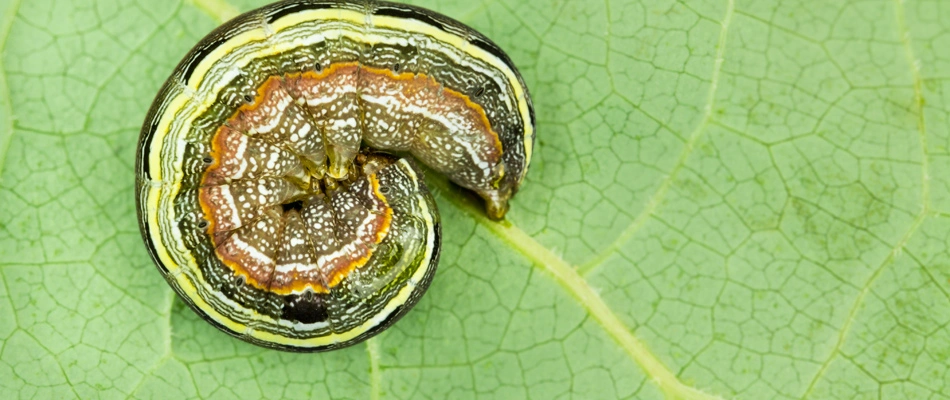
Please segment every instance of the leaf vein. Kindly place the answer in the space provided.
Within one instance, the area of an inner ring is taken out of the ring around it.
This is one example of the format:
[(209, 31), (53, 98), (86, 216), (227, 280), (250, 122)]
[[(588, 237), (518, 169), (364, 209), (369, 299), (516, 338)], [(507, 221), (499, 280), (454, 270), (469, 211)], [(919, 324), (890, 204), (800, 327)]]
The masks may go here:
[(678, 379), (675, 374), (654, 355), (646, 345), (633, 335), (631, 331), (608, 306), (575, 268), (516, 226), (508, 222), (496, 222), (488, 220), (483, 214), (481, 210), (477, 209), (445, 180), (434, 177), (428, 181), (441, 188), (440, 193), (500, 239), (508, 243), (510, 247), (523, 255), (534, 265), (539, 267), (548, 273), (578, 301), (598, 322), (608, 335), (612, 337), (666, 395), (669, 399), (719, 399), (720, 397), (706, 393), (685, 384)]
[(679, 156), (676, 164), (659, 186), (642, 211), (635, 217), (633, 222), (609, 245), (589, 261), (578, 268), (579, 276), (586, 276), (603, 264), (606, 259), (637, 233), (657, 210), (689, 158), (706, 129), (712, 119), (712, 113), (724, 58), (728, 30), (731, 24), (735, 6), (734, 0), (728, 0), (725, 15), (722, 22), (717, 44), (716, 55), (702, 118), (687, 140)]
[(230, 4), (225, 0), (188, 0), (188, 3), (206, 14), (219, 24), (227, 21), (235, 17), (240, 14), (238, 8)]
[(12, 102), (6, 76), (6, 65), (4, 61), (4, 55), (8, 38), (16, 15), (21, 4), (21, 0), (13, 0), (0, 22), (0, 121), (2, 121), (2, 126), (0, 126), (0, 179), (2, 179), (6, 157), (14, 132), (14, 124), (15, 118), (12, 107)]
[(917, 116), (918, 141), (922, 153), (921, 166), (922, 171), (921, 182), (921, 209), (910, 226), (901, 238), (893, 247), (887, 256), (864, 285), (853, 303), (848, 316), (839, 333), (836, 343), (805, 391), (803, 398), (807, 398), (813, 391), (830, 366), (831, 362), (839, 356), (846, 358), (841, 352), (842, 347), (871, 287), (887, 266), (891, 265), (897, 257), (901, 255), (903, 249), (912, 236), (919, 229), (930, 213), (929, 160), (922, 88), (922, 81), (919, 62), (915, 57), (906, 20), (903, 4), (903, 0), (894, 0), (894, 9), (898, 33), (910, 70), (914, 92), (914, 99)]
[(381, 397), (381, 378), (379, 348), (379, 336), (367, 339), (367, 354), (369, 359), (370, 369), (370, 400), (379, 400)]

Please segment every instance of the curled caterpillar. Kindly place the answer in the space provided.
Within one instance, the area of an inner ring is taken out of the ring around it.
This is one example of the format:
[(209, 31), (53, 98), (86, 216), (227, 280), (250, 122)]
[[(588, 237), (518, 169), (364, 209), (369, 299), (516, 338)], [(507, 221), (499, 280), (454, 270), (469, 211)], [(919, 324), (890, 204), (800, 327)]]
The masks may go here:
[(240, 15), (208, 35), (191, 50), (159, 92), (143, 126), (137, 154), (137, 196), (141, 233), (157, 266), (171, 286), (202, 317), (229, 334), (259, 345), (293, 351), (323, 351), (352, 345), (382, 331), (407, 312), (425, 292), (439, 261), (441, 226), (437, 208), (413, 159), (484, 198), (488, 217), (502, 219), (527, 170), (534, 144), (533, 108), (524, 82), (507, 56), (485, 36), (452, 19), (418, 7), (373, 1), (287, 0)]

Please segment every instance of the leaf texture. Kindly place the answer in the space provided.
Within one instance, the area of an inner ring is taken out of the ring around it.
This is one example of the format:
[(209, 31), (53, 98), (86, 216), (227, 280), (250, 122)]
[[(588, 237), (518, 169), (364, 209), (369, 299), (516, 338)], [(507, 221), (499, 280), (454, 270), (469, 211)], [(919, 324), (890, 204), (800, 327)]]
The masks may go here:
[(461, 399), (471, 398), (604, 399), (933, 399), (950, 397), (950, 98), (950, 4), (941, 0), (848, 1), (608, 0), (602, 2), (489, 0), (413, 1), (465, 22), (492, 38), (511, 55), (531, 89), (537, 112), (538, 146), (529, 175), (505, 223), (487, 221), (479, 203), (439, 177), (430, 176), (444, 220), (443, 259), (429, 293), (400, 323), (367, 343), (326, 354), (289, 354), (259, 348), (231, 339), (201, 320), (177, 298), (155, 270), (138, 235), (133, 194), (134, 153), (140, 125), (159, 86), (188, 49), (221, 21), (265, 3), (258, 0), (7, 0), (0, 3), (0, 386), (6, 398), (282, 398)]

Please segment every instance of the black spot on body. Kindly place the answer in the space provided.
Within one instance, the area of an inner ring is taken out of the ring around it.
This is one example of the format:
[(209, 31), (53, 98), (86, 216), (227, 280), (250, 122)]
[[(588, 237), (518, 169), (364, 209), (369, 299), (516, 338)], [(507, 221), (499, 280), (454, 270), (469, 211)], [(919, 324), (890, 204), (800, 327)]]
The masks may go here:
[(293, 202), (282, 204), (282, 210), (285, 212), (292, 210), (297, 210), (295, 211), (301, 212), (303, 209), (304, 205), (302, 200), (298, 200)]
[(328, 318), (328, 310), (325, 302), (328, 295), (324, 294), (318, 294), (307, 293), (300, 295), (290, 295), (285, 297), (285, 303), (281, 310), (281, 318), (308, 324), (326, 321)]

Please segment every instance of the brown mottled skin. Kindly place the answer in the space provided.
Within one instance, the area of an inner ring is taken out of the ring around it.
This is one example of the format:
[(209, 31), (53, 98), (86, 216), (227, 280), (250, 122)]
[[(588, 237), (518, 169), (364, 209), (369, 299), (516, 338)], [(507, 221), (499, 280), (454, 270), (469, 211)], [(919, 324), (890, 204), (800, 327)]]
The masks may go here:
[[(343, 63), (317, 71), (270, 78), (259, 88), (257, 97), (237, 111), (212, 137), (212, 165), (206, 170), (200, 192), (201, 205), (212, 222), (208, 230), (214, 237), (218, 257), (251, 285), (277, 293), (292, 293), (308, 289), (324, 294), (349, 272), (365, 263), (387, 232), (391, 213), (374, 175), (362, 176), (352, 169), (362, 139), (372, 148), (408, 152), (451, 179), (483, 195), (490, 202), (504, 171), (501, 161), (502, 148), (481, 107), (423, 75), (361, 67), (354, 63)], [(347, 189), (328, 193), (325, 188), (343, 180)], [(282, 210), (281, 205), (300, 200), (302, 209)]]
[[(534, 140), (534, 114), (525, 84), (507, 55), (485, 36), (445, 16), (416, 7), (373, 0), (284, 0), (244, 14), (216, 29), (187, 54), (160, 91), (143, 126), (136, 166), (139, 219), (146, 245), (169, 284), (202, 317), (229, 334), (258, 345), (293, 351), (322, 351), (348, 346), (374, 335), (394, 323), (420, 299), (434, 274), (440, 254), (441, 223), (438, 211), (421, 173), (411, 160), (386, 153), (407, 154), (484, 198), (489, 218), (502, 219), (528, 168)], [(263, 33), (267, 40), (245, 39)]]

